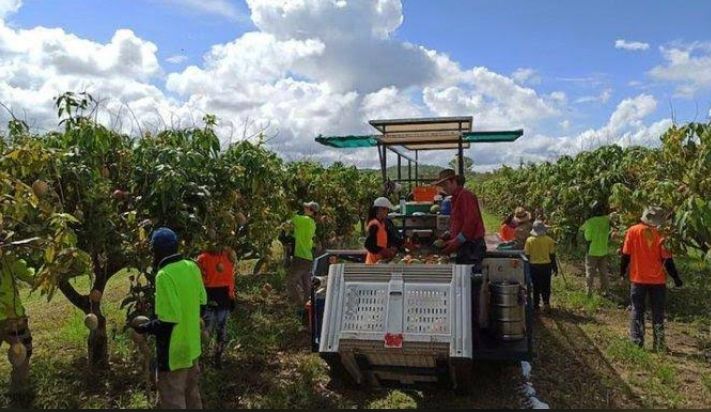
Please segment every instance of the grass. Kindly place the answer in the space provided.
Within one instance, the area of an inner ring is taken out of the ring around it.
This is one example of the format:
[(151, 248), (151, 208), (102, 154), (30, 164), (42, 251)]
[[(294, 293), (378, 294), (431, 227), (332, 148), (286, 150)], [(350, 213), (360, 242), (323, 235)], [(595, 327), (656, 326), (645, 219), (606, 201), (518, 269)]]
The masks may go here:
[(482, 217), (487, 233), (498, 233), (501, 222), (504, 218), (500, 218), (495, 215), (488, 212), (482, 210)]

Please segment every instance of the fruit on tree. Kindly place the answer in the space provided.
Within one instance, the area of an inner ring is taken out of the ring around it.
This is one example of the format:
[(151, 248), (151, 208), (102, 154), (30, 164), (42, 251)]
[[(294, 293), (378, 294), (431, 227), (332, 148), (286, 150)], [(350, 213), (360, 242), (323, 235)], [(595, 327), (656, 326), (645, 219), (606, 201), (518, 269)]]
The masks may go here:
[(48, 190), (48, 186), (47, 182), (38, 179), (33, 182), (32, 186), (32, 190), (36, 197), (41, 198), (45, 196)]
[(101, 300), (102, 296), (102, 292), (97, 289), (94, 289), (90, 292), (89, 296), (90, 300), (95, 303), (97, 303)]
[(125, 200), (128, 196), (128, 192), (124, 191), (120, 189), (117, 189), (113, 191), (111, 197), (116, 200)]
[(245, 215), (242, 212), (238, 212), (236, 216), (237, 221), (240, 226), (242, 226), (246, 224), (247, 223), (247, 219)]
[(93, 331), (97, 329), (99, 325), (98, 318), (95, 314), (91, 313), (90, 313), (85, 316), (84, 321), (85, 326), (90, 330)]
[(132, 327), (136, 327), (141, 326), (151, 321), (150, 320), (149, 318), (145, 316), (140, 315), (132, 318), (130, 324)]
[(216, 265), (216, 270), (218, 273), (222, 273), (224, 270), (224, 266), (221, 262)]
[(135, 343), (138, 344), (145, 342), (145, 338), (144, 336), (133, 329), (130, 329), (130, 332), (129, 332), (131, 340)]

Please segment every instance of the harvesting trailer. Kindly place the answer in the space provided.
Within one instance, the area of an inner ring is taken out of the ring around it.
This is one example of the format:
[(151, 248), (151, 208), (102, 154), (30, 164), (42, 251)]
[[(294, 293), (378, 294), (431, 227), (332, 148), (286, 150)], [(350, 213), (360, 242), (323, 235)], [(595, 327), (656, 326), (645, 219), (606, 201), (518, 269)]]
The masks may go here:
[[(427, 384), (451, 385), (463, 392), (469, 391), (473, 363), (478, 360), (510, 361), (529, 360), (532, 355), (532, 310), (529, 265), (522, 251), (497, 251), (490, 242), (481, 273), (472, 273), (472, 265), (450, 264), (445, 256), (426, 264), (386, 263), (365, 266), (365, 250), (330, 250), (315, 260), (312, 270), (313, 283), (309, 315), (313, 350), (329, 363), (332, 377), (355, 384)], [(473, 143), (513, 141), (522, 135), (523, 131), (471, 132), (472, 117), (448, 117), (446, 118), (378, 120), (370, 122), (382, 135), (317, 137), (317, 142), (337, 148), (378, 147), (385, 191), (392, 187), (387, 176), (387, 150), (397, 154), (398, 175), (394, 182), (407, 184), (410, 192), (433, 181), (417, 174), (418, 152), (425, 150), (457, 150), (459, 173), (464, 174), (463, 151)], [(409, 203), (391, 218), (399, 221), (403, 235), (429, 233), (429, 237), (414, 237), (422, 242), (418, 250), (426, 254), (435, 235), (448, 225), (448, 216), (417, 210), (419, 206), (430, 207), (434, 199)], [(405, 180), (401, 174), (402, 158), (408, 161), (408, 176)], [(403, 150), (415, 151), (414, 158), (404, 155)], [(415, 166), (414, 179), (412, 173), (413, 162)]]

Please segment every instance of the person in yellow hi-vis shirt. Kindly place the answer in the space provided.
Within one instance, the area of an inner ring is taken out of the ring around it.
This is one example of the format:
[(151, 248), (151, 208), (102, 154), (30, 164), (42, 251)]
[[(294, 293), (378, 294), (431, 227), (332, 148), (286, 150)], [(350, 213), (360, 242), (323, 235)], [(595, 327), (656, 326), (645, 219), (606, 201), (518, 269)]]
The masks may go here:
[(10, 346), (8, 357), (12, 365), (9, 393), (11, 395), (20, 395), (29, 391), (30, 358), (32, 354), (32, 337), (30, 333), (28, 319), (20, 299), (17, 281), (20, 280), (29, 283), (33, 281), (34, 270), (28, 267), (25, 261), (20, 259), (15, 259), (9, 256), (1, 256), (0, 261), (0, 343), (7, 342)]
[(546, 234), (547, 230), (546, 225), (541, 221), (538, 220), (533, 223), (532, 229), (524, 247), (524, 252), (529, 261), (531, 278), (533, 283), (534, 305), (534, 310), (538, 310), (542, 296), (544, 306), (543, 311), (547, 313), (550, 309), (551, 283), (551, 276), (558, 273), (558, 269), (555, 254), (555, 242), (551, 237)]
[(151, 244), (158, 270), (155, 280), (155, 318), (147, 323), (132, 326), (139, 333), (148, 333), (156, 335), (156, 357), (158, 365), (158, 380), (157, 384), (160, 407), (164, 409), (203, 409), (199, 388), (200, 369), (198, 363), (201, 352), (201, 324), (200, 320), (201, 306), (207, 305), (207, 295), (203, 284), (201, 272), (196, 262), (182, 257), (178, 252), (178, 240), (176, 234), (168, 228), (159, 228), (151, 235)]

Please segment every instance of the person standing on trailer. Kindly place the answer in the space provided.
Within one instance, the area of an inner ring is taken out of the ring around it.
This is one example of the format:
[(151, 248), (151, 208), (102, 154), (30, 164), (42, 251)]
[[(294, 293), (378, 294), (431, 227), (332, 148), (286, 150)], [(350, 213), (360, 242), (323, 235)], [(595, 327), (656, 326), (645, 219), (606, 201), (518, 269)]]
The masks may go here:
[(663, 246), (664, 238), (658, 229), (664, 222), (664, 215), (662, 209), (657, 207), (649, 207), (644, 212), (641, 218), (641, 223), (628, 228), (623, 245), (620, 276), (624, 279), (628, 273), (631, 284), (630, 292), (632, 304), (632, 310), (630, 318), (630, 340), (640, 347), (644, 347), (645, 327), (645, 303), (648, 295), (651, 304), (653, 333), (653, 347), (655, 351), (666, 351), (664, 327), (666, 284), (666, 275), (672, 276), (676, 287), (681, 287), (683, 283), (677, 271), (671, 253)]
[(388, 220), (388, 213), (395, 208), (387, 197), (378, 197), (374, 202), (369, 212), (367, 231), (367, 236), (364, 245), (367, 251), (365, 264), (374, 264), (383, 259), (392, 259), (396, 254), (398, 249), (402, 243), (402, 239), (397, 235), (397, 231), (392, 223)]
[(452, 196), (452, 209), (450, 217), (450, 239), (447, 239), (441, 254), (448, 255), (456, 253), (456, 264), (473, 264), (473, 274), (481, 273), (481, 265), (486, 253), (485, 228), (477, 197), (464, 187), (464, 180), (457, 175), (453, 169), (444, 169), (439, 174), (439, 180), (432, 184), (440, 187), (448, 194)]
[(514, 213), (514, 217), (513, 221), (515, 225), (514, 238), (515, 244), (515, 248), (519, 250), (523, 249), (532, 229), (531, 214), (523, 207), (517, 207)]

